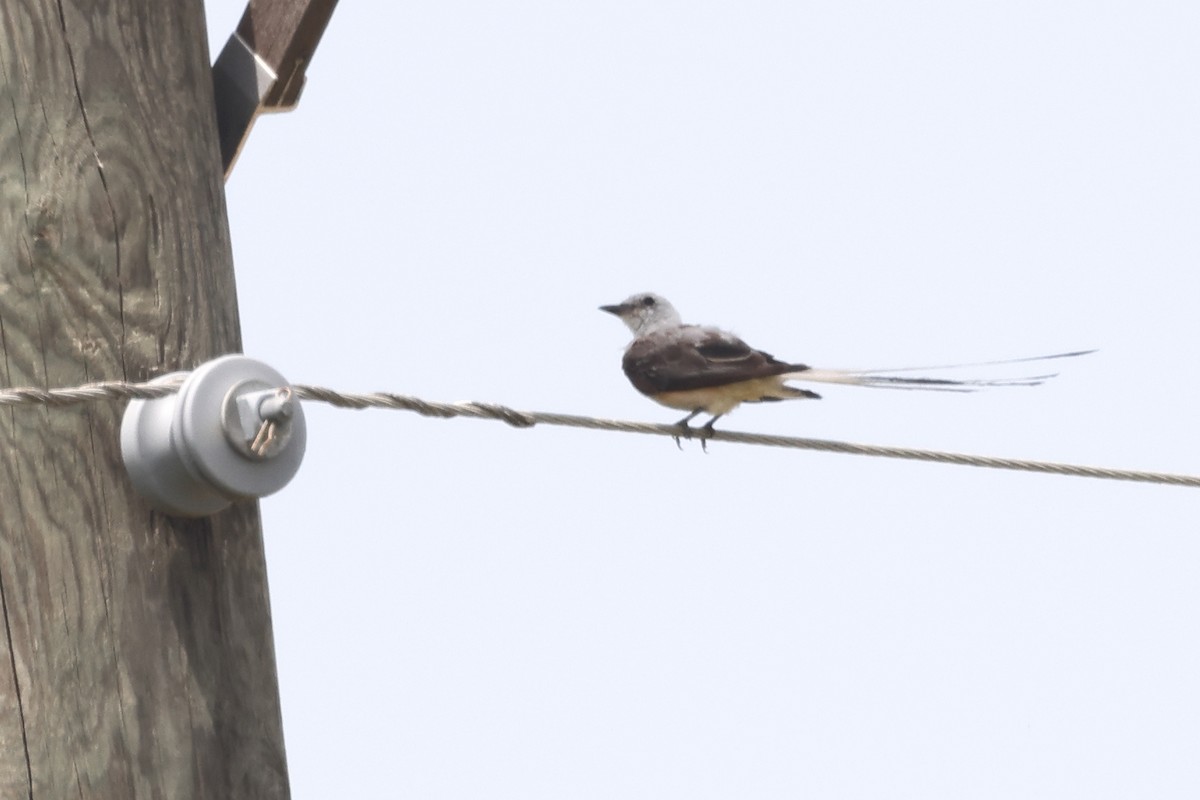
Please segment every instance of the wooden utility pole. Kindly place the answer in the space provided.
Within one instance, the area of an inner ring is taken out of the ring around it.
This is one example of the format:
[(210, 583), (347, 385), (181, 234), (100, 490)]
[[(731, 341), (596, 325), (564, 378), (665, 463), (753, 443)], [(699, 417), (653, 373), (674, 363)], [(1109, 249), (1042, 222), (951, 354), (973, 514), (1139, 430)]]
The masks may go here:
[[(132, 490), (119, 457), (120, 403), (100, 403), (64, 409), (8, 409), (0, 416), (0, 798), (210, 798), (286, 798), (288, 792), (261, 533), (256, 503), (248, 502), (208, 519), (182, 523), (152, 511)], [(62, 387), (103, 379), (142, 380), (240, 349), (234, 280), (201, 0), (0, 0), (0, 385)]]

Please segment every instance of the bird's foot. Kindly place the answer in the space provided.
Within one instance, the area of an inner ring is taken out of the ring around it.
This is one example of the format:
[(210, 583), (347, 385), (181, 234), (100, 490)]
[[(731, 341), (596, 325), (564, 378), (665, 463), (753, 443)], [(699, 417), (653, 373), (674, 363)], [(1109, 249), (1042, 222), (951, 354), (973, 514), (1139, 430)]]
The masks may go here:
[(680, 451), (682, 451), (681, 439), (685, 438), (689, 439), (693, 438), (695, 430), (688, 425), (686, 421), (680, 421), (674, 426), (679, 429), (678, 435), (673, 435), (672, 438)]
[(672, 437), (678, 448), (682, 451), (681, 438), (691, 439), (696, 431), (687, 424), (699, 414), (702, 413), (702, 409), (696, 409), (676, 423), (676, 427), (680, 430), (679, 434)]
[(672, 437), (678, 448), (682, 450), (681, 438), (697, 438), (701, 441), (702, 451), (707, 453), (707, 441), (715, 432), (713, 426), (716, 421), (721, 415), (716, 415), (703, 426), (696, 428), (690, 427), (687, 423), (702, 411), (697, 410), (675, 424), (675, 426), (680, 432)]

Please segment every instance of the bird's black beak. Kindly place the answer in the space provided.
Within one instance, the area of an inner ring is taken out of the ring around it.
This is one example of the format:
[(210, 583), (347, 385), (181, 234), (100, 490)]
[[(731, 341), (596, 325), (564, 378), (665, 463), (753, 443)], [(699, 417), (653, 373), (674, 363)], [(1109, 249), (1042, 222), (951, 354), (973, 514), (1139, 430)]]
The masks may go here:
[(599, 307), (600, 310), (618, 316), (622, 316), (623, 313), (629, 309), (626, 304), (618, 304), (616, 305), (606, 305)]

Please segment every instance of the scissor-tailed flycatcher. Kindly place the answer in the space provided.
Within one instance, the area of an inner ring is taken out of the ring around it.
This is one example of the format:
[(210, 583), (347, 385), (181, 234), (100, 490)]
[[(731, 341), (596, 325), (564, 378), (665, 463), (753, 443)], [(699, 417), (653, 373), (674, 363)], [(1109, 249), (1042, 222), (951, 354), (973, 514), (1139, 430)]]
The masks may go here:
[[(744, 402), (760, 402), (821, 397), (818, 393), (788, 385), (792, 381), (846, 384), (879, 388), (969, 391), (991, 386), (1035, 386), (1054, 375), (994, 380), (954, 380), (920, 377), (898, 377), (880, 373), (906, 370), (852, 371), (814, 369), (803, 364), (783, 362), (765, 352), (753, 348), (733, 334), (714, 327), (683, 324), (677, 311), (664, 297), (649, 293), (634, 295), (619, 304), (599, 307), (623, 320), (635, 336), (625, 351), (622, 367), (636, 390), (665, 406), (690, 412), (678, 424), (683, 427), (701, 412), (712, 416), (701, 430), (712, 433), (714, 422)], [(1091, 350), (1016, 360), (1033, 361), (1083, 355)]]

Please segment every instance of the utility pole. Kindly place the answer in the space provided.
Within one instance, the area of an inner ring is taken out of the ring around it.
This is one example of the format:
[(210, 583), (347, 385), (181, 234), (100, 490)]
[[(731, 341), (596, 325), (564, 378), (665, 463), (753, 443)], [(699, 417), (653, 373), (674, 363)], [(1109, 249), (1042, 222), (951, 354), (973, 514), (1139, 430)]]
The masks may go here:
[[(289, 796), (258, 506), (248, 501), (210, 518), (181, 522), (152, 511), (132, 490), (118, 455), (121, 405), (97, 403), (62, 409), (8, 409), (0, 416), (0, 798), (185, 798), (270, 800)], [(241, 349), (202, 0), (0, 0), (0, 385), (62, 387), (109, 378), (139, 381)]]

